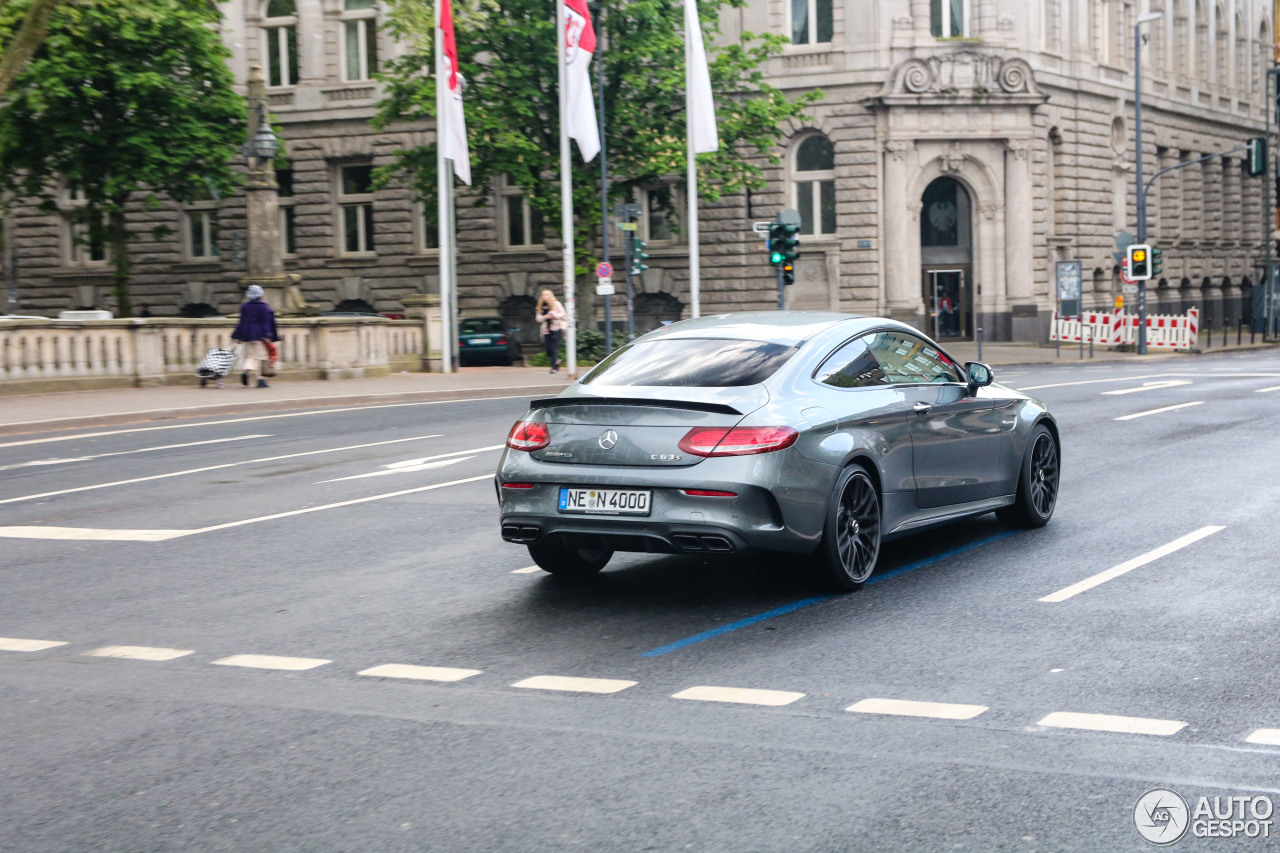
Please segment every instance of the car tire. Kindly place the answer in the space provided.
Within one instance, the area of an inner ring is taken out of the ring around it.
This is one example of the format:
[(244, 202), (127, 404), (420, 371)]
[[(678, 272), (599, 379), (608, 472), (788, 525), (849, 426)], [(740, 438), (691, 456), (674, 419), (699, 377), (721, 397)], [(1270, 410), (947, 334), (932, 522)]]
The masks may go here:
[(509, 367), (513, 365), (513, 360), (511, 355), (508, 352), (500, 361), (501, 366)]
[(1053, 514), (1059, 490), (1060, 476), (1060, 453), (1057, 441), (1048, 428), (1041, 423), (1032, 430), (1019, 474), (1015, 503), (997, 511), (997, 516), (1001, 521), (1014, 526), (1029, 528), (1039, 528), (1047, 524)]
[(584, 577), (596, 574), (604, 568), (613, 555), (613, 551), (602, 549), (579, 548), (554, 539), (527, 545), (531, 557), (538, 566), (548, 573), (570, 577)]
[(827, 510), (823, 539), (818, 549), (824, 584), (841, 592), (855, 591), (863, 586), (874, 572), (882, 537), (882, 515), (880, 498), (872, 479), (864, 467), (855, 464), (848, 467), (840, 474), (832, 491)]

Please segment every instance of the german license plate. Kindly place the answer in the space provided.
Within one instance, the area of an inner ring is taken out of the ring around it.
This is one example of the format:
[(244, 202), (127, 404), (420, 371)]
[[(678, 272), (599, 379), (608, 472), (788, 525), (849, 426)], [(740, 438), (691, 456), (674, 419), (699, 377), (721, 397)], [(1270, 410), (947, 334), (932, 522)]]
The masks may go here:
[(566, 513), (583, 513), (621, 515), (649, 515), (651, 504), (651, 490), (599, 489), (575, 488), (561, 487), (559, 497), (559, 511)]
[(487, 345), (491, 344), (491, 338), (475, 338), (471, 340), (472, 345)]

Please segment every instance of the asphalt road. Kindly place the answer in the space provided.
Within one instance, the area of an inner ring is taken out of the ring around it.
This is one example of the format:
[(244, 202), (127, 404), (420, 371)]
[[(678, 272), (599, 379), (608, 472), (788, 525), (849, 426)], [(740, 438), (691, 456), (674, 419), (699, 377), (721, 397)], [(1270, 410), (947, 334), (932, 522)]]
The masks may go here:
[[(1056, 517), (1043, 531), (1014, 532), (988, 516), (887, 545), (874, 581), (859, 593), (831, 597), (814, 588), (800, 560), (618, 555), (602, 575), (583, 584), (532, 572), (524, 549), (500, 541), (491, 475), (506, 433), (526, 399), (418, 403), (133, 425), (0, 437), (0, 851), (644, 851), (1142, 850), (1132, 811), (1145, 790), (1167, 785), (1187, 798), (1267, 795), (1280, 802), (1280, 738), (1279, 651), (1280, 359), (1265, 351), (1146, 364), (1063, 365), (997, 370), (997, 380), (1041, 397), (1060, 419), (1065, 470)], [(1177, 849), (1266, 849), (1266, 839), (1187, 839)], [(1062, 600), (1040, 600), (1126, 563), (1130, 569)], [(867, 699), (940, 703), (904, 717), (901, 706)], [(545, 675), (602, 682), (522, 682)]]

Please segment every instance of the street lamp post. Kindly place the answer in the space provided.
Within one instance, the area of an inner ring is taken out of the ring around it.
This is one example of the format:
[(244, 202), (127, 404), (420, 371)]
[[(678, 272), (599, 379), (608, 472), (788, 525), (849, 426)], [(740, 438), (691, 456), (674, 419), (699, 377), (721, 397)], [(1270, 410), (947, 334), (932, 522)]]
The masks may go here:
[[(1141, 28), (1143, 24), (1163, 18), (1163, 12), (1149, 12), (1138, 17), (1134, 27), (1134, 46), (1135, 142), (1137, 242), (1144, 245), (1147, 241), (1146, 203), (1143, 174), (1142, 94), (1141, 81), (1141, 51), (1142, 45)], [(1141, 279), (1138, 283), (1138, 322), (1137, 353), (1147, 354), (1146, 305), (1146, 282)]]
[(247, 80), (246, 95), (249, 129), (249, 136), (242, 149), (249, 172), (245, 183), (246, 203), (246, 274), (242, 281), (245, 286), (256, 284), (263, 287), (267, 301), (279, 310), (302, 308), (301, 299), (295, 289), (300, 277), (286, 275), (283, 266), (278, 199), (279, 187), (273, 162), (280, 149), (279, 141), (272, 129), (267, 117), (265, 80), (261, 67), (256, 65), (251, 67)]

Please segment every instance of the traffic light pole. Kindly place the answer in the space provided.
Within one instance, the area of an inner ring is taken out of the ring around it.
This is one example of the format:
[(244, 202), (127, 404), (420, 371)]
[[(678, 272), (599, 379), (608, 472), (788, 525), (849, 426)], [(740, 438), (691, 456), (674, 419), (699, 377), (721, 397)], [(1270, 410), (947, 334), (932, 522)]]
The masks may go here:
[(775, 264), (777, 276), (778, 310), (785, 310), (785, 284), (784, 279), (783, 264)]
[[(1143, 135), (1142, 126), (1141, 49), (1142, 45), (1141, 34), (1142, 19), (1134, 24), (1134, 58), (1135, 148), (1137, 240), (1139, 244), (1147, 244), (1146, 202), (1143, 177)], [(1138, 281), (1138, 320), (1137, 353), (1144, 356), (1147, 352), (1146, 305), (1146, 281)], [(1149, 14), (1142, 17), (1150, 20)]]

